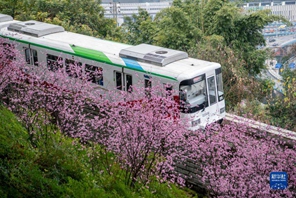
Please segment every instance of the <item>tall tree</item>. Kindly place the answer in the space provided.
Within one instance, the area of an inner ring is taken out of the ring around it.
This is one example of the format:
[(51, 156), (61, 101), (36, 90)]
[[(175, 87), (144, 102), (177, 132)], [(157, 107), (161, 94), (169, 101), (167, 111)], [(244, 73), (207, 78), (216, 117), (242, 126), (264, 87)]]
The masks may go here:
[(275, 20), (281, 20), (286, 21), (284, 18), (271, 15), (271, 11), (266, 10), (250, 13), (238, 7), (236, 3), (220, 0), (199, 1), (193, 0), (186, 0), (182, 5), (176, 4), (180, 7), (189, 15), (192, 20), (192, 23), (196, 24), (203, 34), (203, 38), (216, 35), (223, 37), (223, 44), (231, 48), (235, 52), (235, 56), (244, 61), (244, 67), (251, 75), (258, 74), (264, 67), (264, 61), (267, 56), (267, 52), (263, 50), (258, 50), (256, 46), (261, 46), (265, 44), (265, 40), (261, 32), (265, 25)]
[(142, 43), (152, 44), (155, 32), (155, 26), (153, 22), (152, 24), (152, 19), (148, 12), (146, 10), (139, 8), (139, 12), (138, 15), (134, 14), (130, 17), (125, 17), (125, 21), (122, 25), (122, 30), (125, 34), (125, 38), (127, 42), (134, 45)]
[(1, 0), (0, 3), (0, 9), (2, 14), (7, 14), (12, 16), (13, 17), (14, 17), (21, 13), (20, 10), (22, 9), (19, 9), (24, 7), (24, 3), (26, 3), (22, 0)]
[(159, 13), (157, 15), (154, 22), (155, 22), (157, 29), (154, 40), (156, 45), (158, 45), (166, 47), (180, 50), (187, 51), (192, 47), (193, 47), (199, 34), (199, 32), (197, 28), (192, 22), (189, 15), (180, 8), (173, 6), (163, 10)]

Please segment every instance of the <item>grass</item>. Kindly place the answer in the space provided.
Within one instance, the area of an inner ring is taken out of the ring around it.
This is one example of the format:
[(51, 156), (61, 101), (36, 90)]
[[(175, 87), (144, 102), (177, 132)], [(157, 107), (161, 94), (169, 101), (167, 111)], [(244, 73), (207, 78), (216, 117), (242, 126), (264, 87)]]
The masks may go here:
[[(0, 105), (0, 197), (78, 197), (98, 197), (102, 198), (125, 197), (131, 198), (136, 197), (166, 197), (171, 198), (180, 197), (197, 197), (197, 194), (189, 189), (182, 189), (172, 184), (162, 183), (151, 181), (149, 185), (145, 185), (137, 184), (137, 188), (131, 188), (125, 185), (123, 176), (125, 172), (117, 166), (113, 166), (112, 174), (110, 174), (104, 169), (105, 165), (102, 157), (110, 157), (109, 162), (112, 155), (100, 156), (100, 145), (81, 145), (79, 141), (65, 136), (60, 133), (51, 133), (47, 134), (46, 145), (43, 139), (37, 146), (30, 143), (30, 138), (25, 129), (22, 125), (12, 113), (4, 107)], [(90, 156), (91, 152), (97, 155)]]

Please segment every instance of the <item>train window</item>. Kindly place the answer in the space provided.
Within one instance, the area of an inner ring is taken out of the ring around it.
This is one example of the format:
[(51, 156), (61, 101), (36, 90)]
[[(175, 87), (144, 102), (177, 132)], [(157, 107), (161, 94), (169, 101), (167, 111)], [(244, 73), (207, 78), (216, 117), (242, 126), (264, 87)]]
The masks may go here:
[(28, 49), (25, 49), (25, 56), (27, 64), (31, 64), (31, 60), (30, 49), (26, 48)]
[(145, 83), (144, 81), (145, 85), (145, 88), (151, 88), (152, 87), (152, 83), (150, 79), (145, 79)]
[(82, 63), (80, 62), (74, 61), (76, 60), (66, 59), (65, 61), (65, 65), (66, 73), (71, 77), (73, 77), (78, 78), (76, 77), (81, 76), (82, 72)]
[(37, 50), (33, 50), (32, 48), (31, 53), (32, 51), (33, 60), (33, 64), (36, 66), (38, 66), (38, 57)]
[(85, 71), (88, 73), (89, 81), (91, 81), (96, 84), (103, 86), (104, 85), (103, 82), (103, 68), (94, 66), (93, 65), (85, 64)]
[(216, 89), (215, 78), (213, 75), (211, 78), (210, 76), (207, 80), (209, 93), (210, 105), (212, 105), (216, 103), (217, 102), (216, 97)]
[(132, 80), (132, 76), (127, 74), (126, 75), (126, 91), (130, 92), (134, 91), (132, 89), (132, 84), (133, 84)]
[(47, 67), (49, 71), (57, 71), (59, 68), (63, 68), (63, 59), (64, 58), (53, 55), (47, 54)]
[(115, 75), (116, 87), (118, 90), (122, 90), (122, 73), (120, 72), (115, 72)]
[(151, 97), (151, 92), (152, 84), (151, 79), (145, 79), (144, 83), (145, 89), (145, 94), (147, 97)]
[(217, 86), (218, 96), (218, 100), (219, 102), (223, 100), (224, 98), (223, 84), (222, 75), (221, 68), (217, 69), (216, 70), (216, 78)]
[(26, 48), (25, 51), (25, 56), (27, 64), (38, 66), (38, 57), (37, 50), (32, 49), (28, 48)]

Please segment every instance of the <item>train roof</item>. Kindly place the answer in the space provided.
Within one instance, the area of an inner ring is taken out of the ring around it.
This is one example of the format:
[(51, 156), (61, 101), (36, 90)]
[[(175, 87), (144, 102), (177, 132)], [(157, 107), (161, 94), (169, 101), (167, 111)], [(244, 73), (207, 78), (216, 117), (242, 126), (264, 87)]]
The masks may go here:
[(13, 21), (13, 18), (11, 16), (3, 14), (0, 14), (0, 23), (9, 21)]
[[(11, 21), (11, 25), (6, 25), (1, 28), (0, 33), (3, 37), (17, 40), (21, 42), (65, 53), (67, 53), (96, 61), (103, 62), (116, 66), (120, 66), (139, 71), (158, 75), (171, 78), (171, 79), (180, 81), (187, 78), (191, 78), (210, 70), (220, 67), (220, 64), (197, 59), (189, 58), (187, 53), (180, 51), (146, 44), (142, 44), (135, 46), (124, 44), (106, 40), (66, 31), (60, 26), (50, 24), (36, 21), (29, 21), (23, 22)], [(1, 16), (0, 14), (0, 28), (1, 26)]]
[(30, 21), (14, 23), (10, 24), (7, 29), (11, 31), (17, 32), (35, 37), (39, 37), (59, 32), (64, 32), (64, 28), (60, 26), (31, 20)]
[(164, 66), (169, 64), (170, 63), (187, 58), (188, 58), (188, 54), (185, 52), (170, 49), (151, 45), (145, 44), (139, 44), (141, 45), (134, 46), (124, 49), (121, 50), (119, 54), (120, 57), (134, 59), (132, 60), (137, 60), (141, 62), (145, 62), (157, 65), (158, 66)]
[(0, 29), (1, 29), (10, 25), (10, 24), (20, 22), (20, 21), (13, 20), (13, 18), (11, 16), (3, 14), (0, 14)]

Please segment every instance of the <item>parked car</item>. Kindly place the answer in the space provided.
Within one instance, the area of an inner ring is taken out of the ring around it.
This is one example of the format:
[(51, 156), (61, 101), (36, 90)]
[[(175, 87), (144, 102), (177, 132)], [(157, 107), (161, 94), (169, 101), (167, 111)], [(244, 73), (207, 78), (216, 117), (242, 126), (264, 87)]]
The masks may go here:
[(275, 39), (269, 39), (269, 42), (275, 42), (277, 40)]
[(278, 46), (278, 43), (275, 43), (271, 46)]

